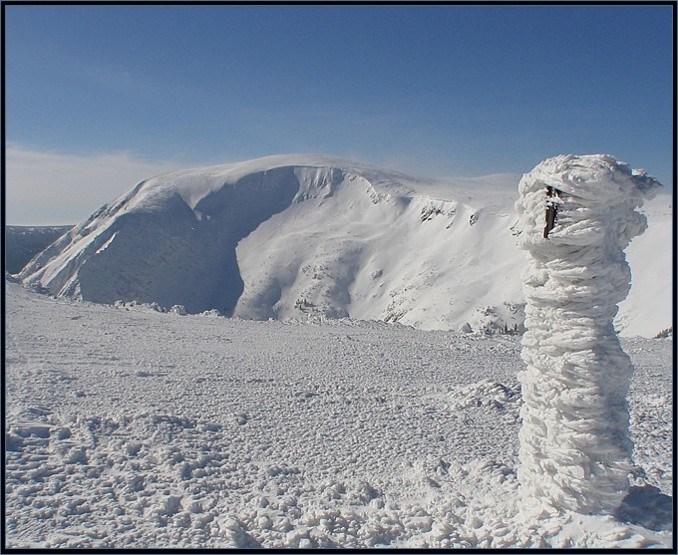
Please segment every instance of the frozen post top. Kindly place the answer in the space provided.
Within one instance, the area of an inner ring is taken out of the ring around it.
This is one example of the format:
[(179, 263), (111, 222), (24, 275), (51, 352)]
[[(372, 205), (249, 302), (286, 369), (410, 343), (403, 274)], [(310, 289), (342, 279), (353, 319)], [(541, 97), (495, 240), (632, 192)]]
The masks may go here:
[(583, 513), (611, 513), (619, 506), (629, 487), (628, 474), (632, 467), (628, 409), (626, 398), (632, 369), (629, 357), (623, 352), (613, 327), (618, 303), (626, 297), (630, 288), (631, 274), (623, 251), (634, 236), (641, 234), (647, 226), (646, 217), (636, 210), (645, 200), (654, 197), (660, 184), (642, 171), (635, 170), (607, 155), (568, 156), (546, 159), (521, 179), (516, 207), (522, 224), (521, 246), (529, 252), (529, 264), (524, 274), (524, 290), (526, 301), (526, 330), (522, 342), (522, 356), (527, 368), (519, 375), (523, 398), (519, 477), (523, 493), (524, 510), (553, 512), (565, 509)]

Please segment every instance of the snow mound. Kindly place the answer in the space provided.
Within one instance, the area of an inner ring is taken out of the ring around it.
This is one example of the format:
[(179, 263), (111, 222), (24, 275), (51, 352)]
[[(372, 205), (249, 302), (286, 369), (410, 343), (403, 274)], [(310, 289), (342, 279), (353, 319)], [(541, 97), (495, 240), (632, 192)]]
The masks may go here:
[[(150, 178), (101, 208), (29, 262), (18, 276), (24, 285), (60, 297), (69, 297), (98, 303), (135, 302), (163, 307), (183, 306), (190, 315), (213, 310), (245, 319), (315, 322), (339, 318), (396, 322), (420, 328), (499, 333), (522, 330), (523, 301), (519, 278), (524, 259), (518, 247), (519, 231), (513, 211), (517, 178), (508, 174), (455, 180), (419, 179), (395, 172), (323, 156), (284, 155), (238, 163), (178, 171)], [(639, 293), (642, 302), (633, 301), (619, 319), (626, 333), (654, 334), (670, 325), (671, 315), (662, 302), (671, 297), (670, 277), (653, 268), (654, 282)], [(670, 225), (661, 231), (670, 236)]]
[(451, 406), (457, 409), (461, 409), (473, 407), (483, 407), (493, 409), (500, 411), (506, 410), (507, 405), (513, 403), (520, 401), (520, 388), (516, 387), (515, 389), (491, 380), (482, 380), (482, 381), (461, 387), (454, 391), (450, 396)]

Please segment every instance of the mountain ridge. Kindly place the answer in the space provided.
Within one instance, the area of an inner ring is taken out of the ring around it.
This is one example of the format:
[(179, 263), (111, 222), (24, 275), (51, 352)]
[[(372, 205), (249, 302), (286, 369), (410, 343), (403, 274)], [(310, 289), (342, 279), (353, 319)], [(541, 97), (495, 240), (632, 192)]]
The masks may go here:
[[(191, 313), (215, 309), (240, 318), (314, 321), (325, 318), (349, 318), (402, 323), (424, 329), (499, 331), (522, 327), (522, 299), (520, 275), (525, 259), (518, 246), (513, 206), (517, 193), (505, 175), (453, 181), (425, 179), (321, 155), (281, 155), (237, 163), (178, 171), (149, 178), (97, 211), (32, 260), (18, 276), (24, 285), (41, 288), (50, 294), (112, 304), (117, 301), (155, 303), (165, 307), (182, 304)], [(634, 314), (621, 313), (620, 323), (633, 334), (638, 327)], [(671, 324), (663, 320), (642, 325), (655, 333)]]

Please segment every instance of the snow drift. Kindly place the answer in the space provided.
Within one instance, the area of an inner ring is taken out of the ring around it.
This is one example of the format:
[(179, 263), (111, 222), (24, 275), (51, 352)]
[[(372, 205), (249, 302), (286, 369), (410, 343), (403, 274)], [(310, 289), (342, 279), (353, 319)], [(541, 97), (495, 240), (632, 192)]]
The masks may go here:
[[(401, 323), (424, 329), (495, 331), (520, 329), (523, 319), (520, 277), (522, 258), (517, 239), (520, 232), (513, 210), (516, 176), (502, 175), (454, 181), (426, 180), (321, 156), (276, 156), (241, 163), (180, 171), (148, 179), (123, 196), (98, 210), (34, 259), (18, 275), (24, 284), (59, 297), (72, 297), (100, 303), (130, 302), (154, 303), (167, 308), (181, 304), (190, 314), (212, 310), (246, 319), (312, 320), (343, 317)], [(638, 292), (643, 302), (632, 301), (619, 322), (629, 334), (653, 335), (670, 325), (670, 264), (666, 273), (654, 263), (652, 275), (665, 276)], [(670, 235), (670, 224), (662, 231)]]
[(522, 178), (517, 208), (522, 224), (521, 246), (529, 252), (529, 263), (524, 275), (526, 303), (526, 331), (522, 340), (522, 357), (528, 368), (520, 374), (523, 400), (519, 476), (526, 506), (537, 505), (586, 513), (611, 513), (619, 508), (629, 488), (628, 476), (632, 468), (627, 396), (632, 368), (629, 357), (622, 350), (613, 325), (618, 303), (625, 298), (630, 288), (631, 274), (623, 252), (633, 238), (647, 228), (646, 218), (637, 210), (645, 200), (654, 197), (660, 185), (652, 178), (606, 155), (560, 156), (546, 160)]

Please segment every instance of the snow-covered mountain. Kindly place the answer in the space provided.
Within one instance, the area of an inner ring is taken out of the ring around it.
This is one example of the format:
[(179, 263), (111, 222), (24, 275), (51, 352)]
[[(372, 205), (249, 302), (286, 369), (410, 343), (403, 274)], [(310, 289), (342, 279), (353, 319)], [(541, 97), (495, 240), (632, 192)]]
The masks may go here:
[[(100, 209), (37, 256), (18, 275), (24, 285), (43, 289), (51, 294), (101, 303), (134, 301), (168, 307), (183, 305), (189, 313), (213, 310), (247, 319), (295, 319), (342, 318), (398, 322), (423, 329), (502, 330), (523, 326), (521, 276), (526, 260), (516, 241), (519, 231), (514, 208), (519, 176), (499, 175), (463, 180), (426, 180), (322, 156), (274, 156), (241, 163), (174, 172), (149, 179)], [(635, 283), (616, 320), (624, 335), (653, 335), (671, 325), (671, 205), (664, 194), (646, 206), (650, 229), (627, 249)]]

